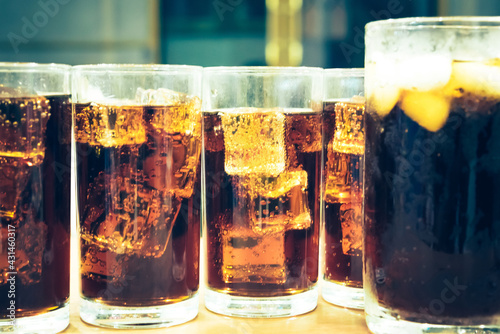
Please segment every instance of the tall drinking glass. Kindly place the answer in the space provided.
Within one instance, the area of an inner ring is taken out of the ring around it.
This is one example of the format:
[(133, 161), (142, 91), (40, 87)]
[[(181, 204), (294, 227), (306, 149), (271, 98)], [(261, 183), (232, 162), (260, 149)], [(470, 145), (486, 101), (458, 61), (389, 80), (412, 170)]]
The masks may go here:
[(366, 26), (366, 83), (367, 105), (365, 122), (366, 136), (365, 193), (365, 270), (364, 274), (365, 304), (368, 327), (376, 333), (491, 333), (500, 331), (500, 108), (500, 18), (413, 18), (374, 22)]
[(70, 215), (71, 141), (72, 118), (70, 94), (70, 67), (66, 65), (23, 63), (0, 63), (0, 332), (31, 333), (52, 333), (61, 331), (69, 325)]
[(315, 68), (230, 67), (205, 69), (203, 95), (204, 148), (203, 153), (205, 205), (204, 218), (207, 252), (207, 288), (205, 292), (205, 304), (208, 309), (221, 314), (246, 317), (275, 317), (296, 315), (313, 310), (317, 306), (318, 251), (320, 199), (322, 70)]
[(324, 181), (322, 201), (323, 217), (322, 234), (323, 268), (323, 278), (321, 286), (322, 297), (327, 301), (340, 306), (362, 309), (364, 296), (362, 285), (362, 203), (363, 199), (362, 190), (362, 183), (364, 144), (364, 134), (363, 119), (365, 106), (364, 91), (364, 69), (326, 69), (324, 73), (323, 132)]
[(182, 323), (194, 318), (198, 311), (200, 207), (201, 102), (199, 97), (201, 88), (201, 69), (197, 67), (158, 65), (90, 65), (75, 67), (73, 78), (79, 226), (80, 230), (81, 318), (86, 322), (106, 327), (125, 328), (161, 327)]

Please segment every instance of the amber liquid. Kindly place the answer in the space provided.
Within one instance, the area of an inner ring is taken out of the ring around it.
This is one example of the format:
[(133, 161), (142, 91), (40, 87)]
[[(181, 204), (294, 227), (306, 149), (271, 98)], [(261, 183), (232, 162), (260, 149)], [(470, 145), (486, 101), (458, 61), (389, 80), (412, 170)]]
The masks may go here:
[(75, 109), (78, 191), (78, 210), (80, 226), (82, 297), (109, 305), (133, 307), (163, 305), (188, 299), (197, 292), (199, 284), (200, 192), (200, 177), (201, 121), (191, 123), (189, 117), (199, 115), (199, 111), (190, 109), (190, 105), (163, 107), (116, 106), (77, 104)]
[[(68, 95), (59, 96), (0, 97), (0, 319), (8, 319), (10, 302), (15, 300), (16, 318), (32, 316), (63, 307), (69, 300), (70, 229), (71, 122), (71, 101)], [(15, 232), (15, 262), (10, 264), (8, 238), (11, 231)], [(10, 283), (6, 280), (15, 276), (15, 295), (8, 296), (12, 291)]]
[(364, 104), (348, 102), (324, 102), (324, 160), (325, 186), (324, 193), (325, 205), (324, 209), (325, 229), (324, 262), (325, 260), (324, 278), (329, 281), (349, 287), (362, 288), (362, 165), (363, 143), (364, 137), (362, 119), (364, 111)]
[(317, 281), (318, 272), (319, 202), (321, 155), (321, 115), (314, 113), (287, 113), (253, 109), (247, 112), (242, 110), (239, 116), (224, 112), (205, 113), (203, 117), (205, 145), (204, 153), (206, 182), (206, 206), (208, 277), (208, 287), (216, 291), (241, 296), (263, 297), (291, 295), (311, 289)]

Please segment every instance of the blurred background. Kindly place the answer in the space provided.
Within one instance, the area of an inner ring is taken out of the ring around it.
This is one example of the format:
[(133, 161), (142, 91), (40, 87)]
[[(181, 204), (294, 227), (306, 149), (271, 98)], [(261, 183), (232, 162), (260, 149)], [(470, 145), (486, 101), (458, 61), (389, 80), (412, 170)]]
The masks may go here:
[(295, 65), (330, 67), (362, 67), (364, 55), (364, 27), (367, 22), (382, 19), (415, 16), (484, 15), (500, 15), (500, 0), (494, 0), (0, 0), (0, 61), (15, 61), (54, 62), (72, 64), (109, 63), (153, 63), (186, 64), (207, 66), (224, 65)]

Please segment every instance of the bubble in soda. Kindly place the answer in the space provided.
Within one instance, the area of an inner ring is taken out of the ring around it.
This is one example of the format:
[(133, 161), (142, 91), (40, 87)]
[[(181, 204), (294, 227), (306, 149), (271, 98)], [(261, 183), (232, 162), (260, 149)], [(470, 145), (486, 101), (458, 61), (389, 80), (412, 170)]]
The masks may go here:
[(156, 90), (152, 89), (145, 90), (139, 87), (136, 94), (136, 98), (140, 105), (161, 107), (163, 108), (154, 108), (155, 112), (151, 116), (147, 123), (153, 126), (154, 129), (170, 134), (176, 134), (178, 133), (197, 137), (201, 136), (201, 101), (198, 97), (185, 94), (162, 88)]
[(135, 106), (106, 105), (95, 103), (90, 103), (82, 111), (75, 114), (75, 138), (77, 142), (83, 143), (87, 143), (92, 146), (110, 147), (114, 147), (126, 145), (136, 145), (143, 144), (146, 140), (145, 128), (142, 109)]
[(45, 156), (45, 133), (48, 119), (50, 115), (50, 103), (45, 97), (13, 97), (18, 91), (4, 87), (0, 87), (0, 217), (13, 218), (17, 209), (20, 194), (24, 189), (31, 174), (31, 168), (41, 165)]

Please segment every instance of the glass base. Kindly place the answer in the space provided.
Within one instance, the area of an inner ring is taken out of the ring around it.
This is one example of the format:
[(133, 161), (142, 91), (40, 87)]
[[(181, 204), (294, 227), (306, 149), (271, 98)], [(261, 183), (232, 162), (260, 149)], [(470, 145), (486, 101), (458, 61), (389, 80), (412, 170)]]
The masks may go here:
[(356, 309), (364, 309), (364, 292), (362, 288), (358, 288), (348, 287), (338, 284), (329, 281), (323, 280), (321, 286), (321, 293), (324, 300), (328, 302), (339, 306)]
[(371, 332), (375, 334), (402, 334), (400, 333), (410, 334), (486, 334), (500, 333), (500, 326), (490, 326), (486, 325), (474, 326), (435, 325), (437, 324), (419, 323), (401, 320), (391, 319), (374, 316), (366, 314), (366, 323)]
[(69, 318), (70, 314), (69, 303), (67, 303), (62, 307), (57, 309), (43, 314), (28, 317), (16, 318), (14, 324), (9, 320), (0, 320), (0, 333), (41, 333), (39, 334), (57, 333), (63, 331), (69, 324)]
[(80, 303), (80, 316), (83, 321), (90, 324), (103, 327), (116, 328), (127, 328), (131, 329), (144, 328), (156, 328), (167, 327), (181, 324), (193, 319), (197, 316), (199, 307), (199, 300), (198, 293), (189, 299), (184, 301), (162, 306), (140, 307), (132, 307), (110, 306), (87, 299), (81, 298)]
[(293, 295), (274, 297), (247, 297), (235, 296), (215, 291), (207, 288), (205, 291), (205, 305), (207, 309), (213, 312), (225, 315), (250, 318), (262, 318), (285, 317), (303, 314), (311, 311), (316, 308), (318, 299), (318, 291), (316, 286), (310, 290)]

